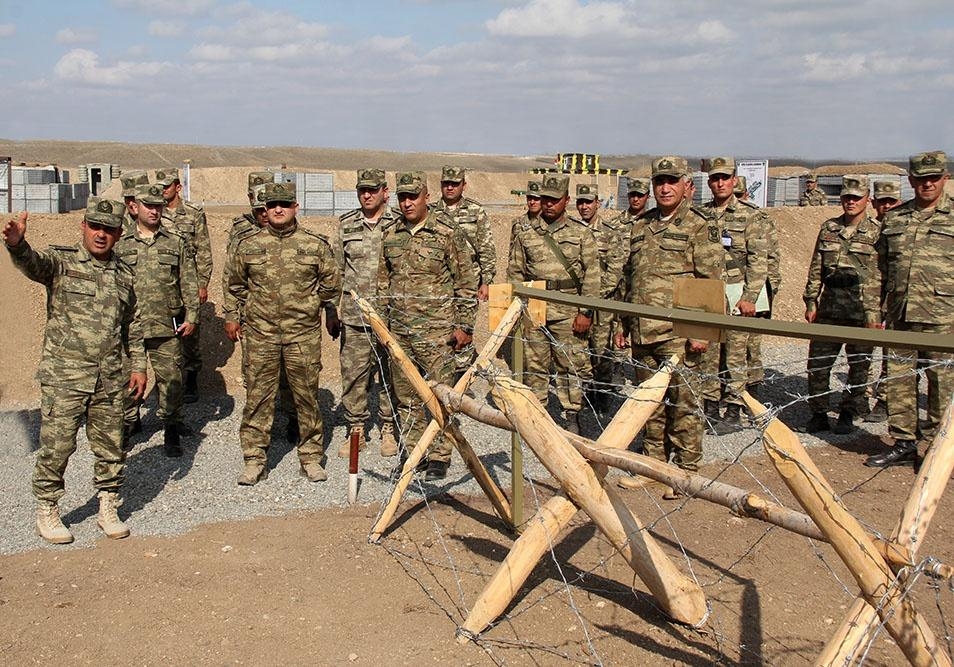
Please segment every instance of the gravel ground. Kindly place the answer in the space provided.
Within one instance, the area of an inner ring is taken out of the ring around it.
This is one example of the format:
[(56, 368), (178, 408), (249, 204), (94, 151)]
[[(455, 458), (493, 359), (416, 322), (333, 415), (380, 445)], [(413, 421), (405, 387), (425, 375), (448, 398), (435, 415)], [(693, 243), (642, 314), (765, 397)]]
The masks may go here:
[[(144, 432), (136, 436), (128, 458), (121, 515), (137, 535), (168, 535), (182, 533), (197, 525), (314, 510), (347, 504), (347, 461), (336, 457), (337, 446), (345, 437), (345, 428), (332, 412), (338, 398), (325, 388), (319, 392), (327, 424), (338, 424), (327, 437), (329, 481), (313, 485), (300, 476), (296, 454), (283, 437), (284, 417), (278, 416), (269, 453), (270, 477), (255, 487), (240, 487), (235, 483), (241, 467), (238, 433), (243, 397), (204, 396), (199, 403), (186, 406), (184, 416), (197, 435), (183, 437), (184, 457), (170, 460), (162, 455), (162, 432), (151, 398), (143, 413)], [(34, 503), (30, 483), (39, 427), (37, 405), (0, 412), (0, 441), (7, 443), (0, 454), (0, 484), (7, 490), (0, 498), (0, 554), (10, 554), (46, 546), (34, 533)], [(763, 357), (767, 367), (763, 401), (784, 408), (782, 420), (796, 425), (808, 417), (807, 406), (799, 399), (806, 391), (804, 368), (807, 345), (802, 343), (764, 345)], [(60, 505), (63, 517), (77, 539), (70, 548), (89, 547), (102, 537), (94, 519), (98, 506), (91, 480), (93, 460), (82, 430), (66, 476), (67, 492)], [(461, 417), (463, 431), (501, 487), (510, 488), (510, 435)], [(378, 433), (373, 429), (368, 449), (361, 455), (359, 503), (372, 505), (387, 499), (392, 485), (388, 474), (397, 458), (384, 459), (377, 453)], [(704, 448), (707, 461), (726, 460), (760, 452), (758, 432), (751, 428), (723, 437), (705, 436)], [(409, 500), (449, 492), (463, 496), (481, 492), (456, 454), (445, 483), (437, 485), (415, 481), (408, 491)], [(549, 476), (528, 450), (524, 458), (526, 474), (538, 480)], [(600, 431), (591, 412), (584, 413), (584, 433), (593, 437)], [(885, 424), (861, 424), (873, 437), (885, 434)], [(857, 437), (824, 434), (833, 445)], [(823, 442), (805, 435), (807, 445)]]

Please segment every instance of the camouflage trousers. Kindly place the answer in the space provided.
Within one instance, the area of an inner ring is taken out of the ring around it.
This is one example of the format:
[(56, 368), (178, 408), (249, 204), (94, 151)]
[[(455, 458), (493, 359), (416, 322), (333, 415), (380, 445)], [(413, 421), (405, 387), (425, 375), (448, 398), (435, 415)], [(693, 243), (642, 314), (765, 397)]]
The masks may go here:
[[(912, 440), (933, 438), (943, 414), (951, 400), (954, 389), (954, 355), (939, 352), (898, 349), (890, 349), (886, 385), (889, 426), (889, 435), (897, 440)], [(927, 381), (927, 418), (926, 428), (922, 429), (918, 421), (918, 385), (919, 375), (917, 371), (919, 360), (924, 367), (923, 372)], [(951, 335), (954, 331), (954, 325), (937, 325), (899, 322), (893, 328), (897, 330)]]
[[(280, 371), (278, 393), (278, 409), (290, 419), (297, 419), (294, 402), (284, 366), (282, 366)], [(246, 376), (246, 370), (248, 366), (246, 355), (247, 346), (242, 343), (242, 364), (241, 368), (242, 372), (243, 387), (247, 390), (248, 384), (248, 380)]]
[(611, 314), (607, 313), (598, 313), (597, 318), (593, 323), (589, 332), (589, 350), (591, 362), (592, 384), (597, 390), (611, 390), (613, 382), (613, 373), (616, 359), (614, 350), (613, 335), (615, 329)]
[(592, 378), (592, 369), (588, 354), (588, 338), (575, 335), (572, 330), (573, 318), (548, 321), (545, 327), (526, 330), (525, 338), (525, 370), (524, 381), (533, 391), (537, 399), (546, 407), (547, 403), (551, 366), (554, 372), (554, 383), (557, 396), (564, 411), (579, 412), (582, 406), (583, 388)]
[[(423, 330), (391, 329), (397, 342), (413, 362), (425, 380), (446, 383), (451, 383), (456, 369), (453, 351), (447, 343), (453, 329)], [(397, 413), (403, 441), (408, 450), (413, 448), (421, 438), (430, 419), (422, 401), (402, 371), (394, 367), (392, 375), (394, 391), (397, 401)], [(452, 446), (444, 437), (437, 437), (428, 452), (428, 460), (450, 462)]]
[[(866, 394), (867, 383), (872, 351), (872, 346), (836, 342), (812, 340), (809, 345), (809, 357), (807, 362), (809, 403), (810, 410), (814, 413), (827, 413), (829, 409), (830, 376), (837, 357), (844, 345), (849, 370), (846, 387), (842, 394), (839, 410), (851, 412), (854, 416), (865, 416), (869, 410)], [(819, 317), (815, 322), (822, 324), (863, 327), (864, 322)]]
[(647, 380), (675, 353), (683, 360), (674, 370), (664, 403), (657, 409), (646, 423), (643, 438), (643, 448), (647, 455), (665, 462), (669, 461), (683, 469), (691, 471), (697, 470), (702, 457), (703, 424), (700, 414), (700, 402), (702, 383), (703, 354), (687, 352), (686, 338), (679, 338), (646, 345), (633, 344), (632, 353), (637, 383)]
[(321, 337), (320, 332), (291, 343), (281, 344), (264, 341), (254, 335), (245, 335), (244, 342), (247, 386), (246, 399), (239, 435), (244, 460), (264, 464), (274, 419), (276, 395), (278, 391), (280, 373), (283, 368), (288, 379), (299, 421), (300, 440), (298, 446), (298, 455), (301, 462), (320, 461), (323, 455), (323, 422), (317, 397), (321, 364)]
[(91, 394), (60, 386), (41, 385), (41, 423), (39, 444), (32, 482), (33, 493), (37, 499), (56, 502), (64, 495), (64, 476), (69, 458), (77, 448), (76, 436), (85, 416), (87, 440), (94, 457), (94, 485), (97, 491), (118, 491), (124, 480), (125, 455), (122, 449), (124, 383), (106, 392), (100, 379), (95, 391)]
[(702, 365), (704, 378), (703, 382), (702, 395), (705, 400), (720, 402), (724, 393), (725, 403), (743, 406), (741, 393), (749, 382), (748, 363), (748, 351), (751, 334), (734, 330), (725, 330), (726, 342), (721, 344), (711, 343), (703, 357)]
[(341, 329), (340, 344), (340, 359), (342, 390), (341, 401), (348, 426), (364, 425), (370, 417), (368, 398), (370, 384), (377, 379), (379, 392), (378, 409), (380, 424), (391, 423), (393, 419), (389, 355), (386, 349), (378, 341), (370, 327), (345, 325)]
[(187, 373), (192, 371), (198, 373), (201, 369), (202, 365), (202, 361), (200, 349), (200, 325), (197, 321), (193, 332), (190, 336), (182, 338), (183, 371)]
[[(158, 338), (148, 338), (144, 340), (146, 354), (155, 374), (158, 405), (157, 415), (164, 423), (177, 424), (181, 422), (181, 410), (183, 402), (183, 381), (181, 339), (175, 336)], [(134, 400), (126, 395), (124, 420), (126, 424), (131, 424), (139, 418), (139, 412), (144, 399)]]
[(761, 350), (762, 340), (762, 334), (750, 334), (748, 340), (746, 352), (746, 364), (747, 370), (746, 385), (758, 384), (764, 381), (765, 376)]
[(872, 365), (869, 376), (869, 383), (872, 388), (870, 391), (878, 401), (887, 401), (886, 379), (888, 378), (888, 350), (882, 349), (881, 362), (879, 366)]

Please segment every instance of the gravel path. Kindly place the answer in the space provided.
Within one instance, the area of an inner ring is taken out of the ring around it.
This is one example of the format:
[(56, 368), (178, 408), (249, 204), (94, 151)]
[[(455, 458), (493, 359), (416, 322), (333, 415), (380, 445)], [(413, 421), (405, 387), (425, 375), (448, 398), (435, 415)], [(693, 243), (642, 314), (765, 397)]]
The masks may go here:
[[(201, 524), (315, 510), (347, 504), (347, 461), (336, 457), (337, 446), (345, 437), (345, 426), (338, 424), (330, 435), (327, 482), (313, 485), (299, 476), (297, 456), (283, 437), (284, 417), (278, 416), (269, 453), (270, 478), (254, 487), (239, 487), (235, 482), (241, 466), (238, 432), (243, 397), (205, 396), (199, 403), (186, 406), (184, 416), (197, 435), (183, 437), (184, 457), (170, 460), (162, 455), (162, 432), (151, 398), (143, 413), (144, 432), (134, 438), (127, 466), (121, 513), (136, 535), (175, 535)], [(29, 488), (39, 427), (37, 405), (0, 412), (0, 441), (7, 443), (0, 453), (0, 484), (5, 490), (0, 499), (0, 554), (10, 554), (46, 546), (34, 533), (34, 499)], [(60, 505), (63, 517), (77, 538), (71, 548), (89, 547), (102, 537), (94, 519), (98, 506), (91, 480), (93, 460), (82, 432), (65, 479), (67, 492)], [(804, 369), (807, 344), (766, 345), (763, 354), (768, 371), (763, 400), (777, 406), (789, 405), (806, 392)], [(463, 431), (492, 474), (505, 489), (510, 489), (510, 435), (462, 417)], [(376, 504), (386, 499), (391, 491), (389, 472), (397, 458), (382, 459), (377, 453), (378, 433), (373, 429), (368, 449), (361, 455), (359, 504)], [(741, 454), (760, 453), (758, 432), (750, 428), (739, 433), (721, 437), (705, 436), (706, 460), (733, 460)], [(461, 495), (481, 493), (456, 454), (445, 483), (438, 485), (416, 481), (409, 489), (408, 500), (449, 492)], [(885, 424), (861, 424), (864, 430), (848, 436), (825, 435), (833, 445), (859, 441), (859, 435), (883, 436)], [(327, 425), (340, 422), (331, 411), (338, 398), (324, 388), (319, 392)], [(803, 401), (785, 408), (782, 419), (792, 424), (800, 423), (809, 415)], [(525, 473), (540, 480), (549, 476), (528, 450), (525, 456)], [(584, 433), (594, 437), (598, 430), (590, 412), (584, 414)], [(862, 438), (871, 452), (878, 446), (876, 438)], [(822, 442), (806, 435), (806, 444)]]

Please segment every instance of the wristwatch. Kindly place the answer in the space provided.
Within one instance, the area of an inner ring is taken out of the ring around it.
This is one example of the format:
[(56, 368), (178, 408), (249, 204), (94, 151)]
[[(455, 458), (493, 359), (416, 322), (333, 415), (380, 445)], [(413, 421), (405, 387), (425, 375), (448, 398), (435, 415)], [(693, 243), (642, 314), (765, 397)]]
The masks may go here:
[(581, 314), (588, 319), (593, 319), (593, 311), (591, 310), (587, 310), (583, 311), (580, 311), (580, 315)]

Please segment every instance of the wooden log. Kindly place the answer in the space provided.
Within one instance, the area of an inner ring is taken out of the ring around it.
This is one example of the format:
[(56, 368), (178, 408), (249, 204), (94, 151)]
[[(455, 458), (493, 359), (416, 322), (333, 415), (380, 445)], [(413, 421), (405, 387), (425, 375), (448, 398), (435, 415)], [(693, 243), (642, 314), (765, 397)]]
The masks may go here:
[[(919, 470), (912, 490), (902, 511), (893, 535), (893, 541), (907, 549), (913, 559), (923, 541), (937, 507), (954, 469), (954, 398), (953, 396), (933, 442), (929, 448)], [(854, 663), (864, 647), (868, 645), (878, 617), (874, 608), (865, 601), (862, 596), (853, 603), (835, 634), (829, 640), (816, 662), (820, 666), (848, 665)], [(949, 574), (949, 568), (942, 565), (943, 574)]]
[(702, 622), (707, 613), (705, 597), (700, 586), (680, 572), (633, 513), (626, 506), (614, 489), (604, 487), (595, 473), (580, 454), (576, 452), (528, 388), (505, 377), (494, 378), (491, 391), (528, 445), (551, 474), (558, 480), (570, 499), (585, 511), (645, 583), (667, 615), (678, 621), (694, 625)]
[[(367, 301), (353, 293), (354, 299), (381, 342), (388, 350), (392, 358), (425, 403), (432, 417), (421, 438), (409, 453), (401, 474), (389, 499), (369, 534), (369, 541), (376, 542), (391, 523), (401, 499), (411, 481), (414, 470), (435, 438), (442, 430), (446, 431), (471, 473), (491, 502), (498, 515), (512, 526), (511, 508), (508, 500), (453, 422), (446, 420), (443, 408), (410, 359), (390, 333), (384, 322)], [(469, 385), (477, 362), (489, 362), (500, 348), (520, 315), (522, 307), (519, 299), (514, 299), (499, 325), (482, 348), (475, 363), (467, 370), (455, 385), (455, 389), (462, 391)]]
[[(545, 502), (525, 526), (523, 532), (513, 545), (509, 553), (488, 582), (470, 610), (458, 633), (458, 641), (463, 644), (480, 633), (506, 610), (544, 554), (550, 549), (560, 534), (578, 512), (578, 506), (563, 493), (559, 492)], [(671, 369), (664, 368), (645, 381), (631, 393), (598, 440), (599, 444), (609, 448), (625, 448), (663, 399), (671, 376)], [(606, 467), (595, 471), (600, 480), (606, 475)], [(499, 413), (506, 423), (506, 428), (512, 428), (505, 415)]]
[[(860, 525), (839, 500), (794, 433), (778, 419), (772, 419), (765, 429), (763, 439), (766, 452), (786, 484), (803, 508), (815, 521), (858, 584), (866, 601), (875, 608), (886, 629), (912, 665), (951, 665), (949, 658), (938, 644), (930, 628), (914, 608), (913, 603), (891, 584), (893, 575), (886, 562), (876, 550), (872, 541)], [(756, 418), (766, 413), (765, 407), (743, 392), (743, 398)]]

